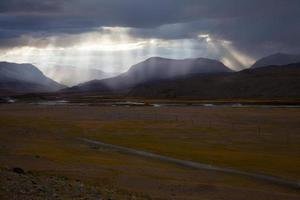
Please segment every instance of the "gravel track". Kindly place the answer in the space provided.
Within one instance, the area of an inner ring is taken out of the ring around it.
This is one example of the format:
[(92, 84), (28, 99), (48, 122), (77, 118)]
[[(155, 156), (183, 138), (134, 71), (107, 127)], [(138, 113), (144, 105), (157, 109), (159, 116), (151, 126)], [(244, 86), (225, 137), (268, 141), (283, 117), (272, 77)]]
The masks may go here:
[(100, 141), (97, 141), (84, 138), (80, 138), (78, 139), (84, 142), (105, 148), (116, 150), (122, 153), (124, 153), (139, 156), (154, 159), (164, 162), (171, 163), (185, 167), (193, 169), (206, 170), (221, 172), (223, 173), (239, 175), (252, 178), (277, 184), (293, 188), (300, 189), (300, 182), (295, 181), (291, 180), (288, 180), (273, 176), (271, 176), (263, 174), (252, 173), (236, 170), (234, 169), (215, 166), (201, 163), (178, 159), (170, 157), (139, 150), (134, 149), (120, 146), (111, 144), (104, 143)]

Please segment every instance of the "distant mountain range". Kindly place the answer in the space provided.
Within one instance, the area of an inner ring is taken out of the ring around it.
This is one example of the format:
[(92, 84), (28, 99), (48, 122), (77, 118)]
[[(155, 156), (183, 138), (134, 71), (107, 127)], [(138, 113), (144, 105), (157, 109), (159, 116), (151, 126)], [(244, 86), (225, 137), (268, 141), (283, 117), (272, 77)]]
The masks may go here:
[[(237, 72), (233, 71), (222, 63), (218, 61), (204, 58), (188, 59), (179, 60), (156, 57), (150, 58), (131, 67), (127, 72), (111, 78), (105, 78), (107, 74), (99, 70), (64, 67), (56, 67), (52, 69), (53, 78), (55, 74), (56, 80), (61, 80), (70, 85), (87, 80), (91, 81), (85, 82), (68, 88), (60, 84), (45, 76), (41, 71), (31, 64), (17, 64), (4, 62), (0, 63), (0, 94), (7, 93), (27, 93), (50, 92), (58, 91), (61, 93), (95, 93), (103, 95), (112, 94), (138, 97), (161, 98), (183, 98), (206, 99), (245, 98), (300, 98), (300, 56), (278, 53), (258, 60), (253, 66), (248, 69)], [(91, 80), (100, 78), (106, 79), (99, 80)]]
[(293, 63), (299, 63), (300, 61), (300, 55), (294, 55), (281, 53), (277, 53), (263, 58), (258, 60), (251, 68), (255, 68), (267, 66), (274, 65), (285, 65)]
[(177, 60), (173, 59), (169, 59), (157, 57), (152, 57), (142, 62), (132, 66), (127, 72), (113, 78), (101, 80), (96, 80), (81, 84), (64, 90), (64, 92), (89, 92), (93, 91), (106, 92), (126, 92), (133, 87), (137, 85), (149, 82), (173, 78), (183, 76), (189, 74), (204, 74), (229, 73), (234, 72), (222, 63), (218, 61), (204, 58), (190, 59)]
[(73, 86), (78, 84), (97, 79), (98, 80), (99, 80), (112, 77), (118, 75), (113, 73), (108, 73), (98, 69), (86, 68), (77, 67), (69, 66), (54, 66), (54, 67), (42, 69), (42, 70), (46, 75), (62, 84), (69, 86)]
[(264, 67), (247, 69), (236, 73), (216, 74), (201, 74), (184, 76), (178, 78), (138, 85), (129, 92), (129, 96), (155, 98), (179, 98), (202, 99), (214, 99), (261, 98), (300, 98), (300, 63), (292, 64), (280, 66), (268, 66)]
[(46, 92), (54, 92), (66, 87), (62, 85), (45, 76), (39, 69), (31, 64), (19, 64), (4, 62), (0, 62), (0, 90), (1, 94), (6, 93), (23, 93)]

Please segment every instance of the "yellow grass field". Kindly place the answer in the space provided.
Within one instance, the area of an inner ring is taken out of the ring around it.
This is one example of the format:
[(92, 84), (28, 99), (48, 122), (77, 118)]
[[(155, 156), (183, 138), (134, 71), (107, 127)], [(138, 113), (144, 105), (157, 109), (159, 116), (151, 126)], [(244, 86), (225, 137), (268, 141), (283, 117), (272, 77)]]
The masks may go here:
[[(204, 170), (195, 170), (147, 158), (131, 155), (108, 149), (98, 147), (82, 142), (77, 138), (86, 138), (172, 157), (187, 160), (255, 173), (261, 173), (295, 181), (300, 180), (300, 108), (236, 108), (218, 107), (214, 108), (194, 107), (123, 107), (101, 106), (55, 106), (20, 104), (9, 105), (4, 103), (0, 108), (0, 167), (4, 171), (13, 167), (19, 167), (41, 178), (49, 176), (64, 177), (70, 181), (78, 180), (90, 187), (97, 187), (103, 198), (112, 199), (286, 199), (300, 199), (299, 190), (251, 178)], [(6, 195), (5, 190), (0, 190), (0, 195)]]

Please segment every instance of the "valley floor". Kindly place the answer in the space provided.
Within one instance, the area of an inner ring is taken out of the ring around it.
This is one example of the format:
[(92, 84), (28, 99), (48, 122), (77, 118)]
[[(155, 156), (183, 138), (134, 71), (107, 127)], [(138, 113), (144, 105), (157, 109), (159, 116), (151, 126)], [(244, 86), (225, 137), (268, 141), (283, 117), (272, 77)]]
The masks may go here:
[[(86, 143), (77, 138), (85, 138), (180, 159), (209, 164), (254, 173), (260, 173), (295, 181), (300, 180), (300, 108), (261, 108), (243, 107), (239, 108), (221, 107), (150, 107), (55, 105), (0, 104), (0, 199), (146, 199), (155, 199), (159, 200), (176, 199), (188, 200), (209, 199), (229, 199), (233, 200), (272, 199), (300, 199), (299, 189), (276, 184), (247, 177), (206, 170), (196, 170), (157, 160), (129, 154), (112, 149)], [(22, 168), (21, 172), (15, 169)]]

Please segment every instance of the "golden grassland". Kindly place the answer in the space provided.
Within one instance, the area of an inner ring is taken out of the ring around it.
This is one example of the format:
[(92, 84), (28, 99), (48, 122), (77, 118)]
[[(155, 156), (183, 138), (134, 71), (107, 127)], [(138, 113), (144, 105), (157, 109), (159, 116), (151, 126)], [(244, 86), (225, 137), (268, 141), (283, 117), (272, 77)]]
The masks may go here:
[[(77, 106), (46, 106), (24, 105), (1, 105), (0, 110), (0, 163), (2, 167), (20, 166), (38, 173), (59, 175), (81, 180), (108, 188), (119, 198), (130, 199), (133, 193), (136, 198), (147, 199), (196, 199), (200, 196), (207, 199), (229, 198), (234, 199), (247, 199), (270, 197), (277, 199), (294, 198), (279, 195), (299, 195), (297, 191), (243, 177), (212, 172), (186, 169), (171, 164), (163, 163), (153, 160), (127, 155), (111, 150), (94, 147), (81, 142), (77, 137), (83, 137), (187, 160), (233, 168), (251, 172), (268, 174), (294, 180), (300, 180), (300, 108), (278, 108), (274, 109), (252, 108), (208, 108), (186, 107), (159, 108), (147, 107), (99, 107)], [(254, 189), (258, 196), (253, 196)], [(244, 197), (247, 192), (252, 195)]]

